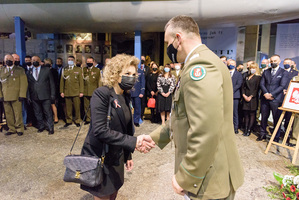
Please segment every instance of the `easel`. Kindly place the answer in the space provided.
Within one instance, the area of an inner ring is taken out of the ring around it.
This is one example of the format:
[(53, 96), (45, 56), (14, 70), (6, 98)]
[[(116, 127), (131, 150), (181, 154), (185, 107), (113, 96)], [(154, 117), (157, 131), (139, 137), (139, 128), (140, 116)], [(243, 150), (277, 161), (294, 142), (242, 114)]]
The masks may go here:
[[(266, 149), (265, 154), (267, 154), (270, 149), (272, 144), (286, 148), (294, 151), (292, 162), (292, 164), (295, 164), (297, 158), (299, 146), (299, 139), (297, 139), (296, 145), (295, 147), (296, 148), (287, 146), (286, 143), (294, 120), (295, 114), (299, 114), (299, 108), (297, 111), (298, 106), (297, 105), (293, 107), (295, 108), (294, 109), (286, 108), (287, 107), (292, 107), (291, 105), (293, 104), (287, 105), (290, 99), (292, 94), (291, 94), (294, 88), (299, 86), (299, 82), (297, 81), (291, 81), (289, 85), (288, 89), (283, 102), (282, 107), (277, 108), (283, 111), (280, 117), (276, 126), (269, 142)], [(281, 124), (284, 118), (286, 112), (292, 112), (292, 114), (286, 131), (282, 143), (274, 142), (274, 139)]]

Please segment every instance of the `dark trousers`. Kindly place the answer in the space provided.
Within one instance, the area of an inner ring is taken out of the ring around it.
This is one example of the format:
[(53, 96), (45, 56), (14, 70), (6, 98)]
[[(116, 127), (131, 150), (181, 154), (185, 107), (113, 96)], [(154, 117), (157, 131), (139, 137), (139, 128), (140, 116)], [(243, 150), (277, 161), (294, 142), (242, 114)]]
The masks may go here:
[(53, 116), (51, 105), (51, 100), (33, 100), (32, 103), (33, 109), (37, 123), (37, 128), (39, 129), (43, 129), (45, 128), (50, 131), (54, 129)]
[(233, 118), (234, 130), (235, 132), (238, 131), (239, 120), (238, 115), (238, 106), (240, 99), (234, 99), (233, 102)]
[[(280, 102), (275, 102), (268, 100), (267, 100), (264, 98), (262, 98), (261, 103), (261, 113), (262, 117), (261, 122), (261, 136), (263, 136), (267, 135), (267, 131), (266, 130), (268, 122), (268, 120), (270, 113), (270, 109), (272, 112), (272, 114), (274, 122), (274, 129), (276, 126), (282, 111), (277, 108), (282, 105), (281, 104)], [(276, 135), (275, 140), (277, 140), (279, 139), (281, 130), (280, 127), (279, 128)]]
[(134, 109), (134, 115), (133, 113), (134, 123), (140, 124), (139, 123), (141, 116), (141, 102), (142, 98), (141, 98), (137, 96), (138, 97), (134, 97), (130, 98), (132, 99), (132, 105)]
[(65, 113), (66, 112), (65, 109), (65, 99), (60, 96), (59, 96), (57, 100), (57, 108), (58, 118), (64, 120), (64, 121), (66, 120)]

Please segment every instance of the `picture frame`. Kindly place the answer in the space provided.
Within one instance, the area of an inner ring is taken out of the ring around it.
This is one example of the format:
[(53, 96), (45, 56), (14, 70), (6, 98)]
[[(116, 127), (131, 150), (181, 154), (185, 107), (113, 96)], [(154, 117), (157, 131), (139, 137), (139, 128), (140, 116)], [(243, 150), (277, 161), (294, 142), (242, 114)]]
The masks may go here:
[(292, 111), (295, 112), (299, 112), (299, 81), (291, 81), (289, 85), (286, 93), (285, 96), (282, 106), (283, 109), (287, 109)]

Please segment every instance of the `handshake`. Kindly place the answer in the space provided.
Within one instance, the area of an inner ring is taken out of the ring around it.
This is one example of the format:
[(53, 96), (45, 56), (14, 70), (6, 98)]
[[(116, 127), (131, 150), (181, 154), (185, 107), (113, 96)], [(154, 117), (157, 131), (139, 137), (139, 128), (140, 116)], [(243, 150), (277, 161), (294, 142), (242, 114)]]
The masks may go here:
[(137, 150), (142, 153), (148, 153), (151, 149), (155, 147), (155, 143), (149, 135), (141, 135), (137, 137), (136, 147), (136, 151)]

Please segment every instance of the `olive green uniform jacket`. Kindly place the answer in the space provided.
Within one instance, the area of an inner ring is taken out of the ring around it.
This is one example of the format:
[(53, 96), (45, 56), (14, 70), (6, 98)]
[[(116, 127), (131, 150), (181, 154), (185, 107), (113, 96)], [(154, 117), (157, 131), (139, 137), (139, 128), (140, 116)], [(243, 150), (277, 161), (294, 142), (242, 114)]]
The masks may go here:
[(75, 97), (79, 96), (80, 93), (84, 93), (84, 86), (82, 73), (82, 69), (79, 67), (74, 66), (73, 69), (68, 68), (70, 67), (65, 67), (63, 70), (62, 75), (60, 81), (60, 93), (64, 93), (64, 96), (67, 97)]
[(84, 88), (84, 96), (92, 96), (93, 93), (95, 89), (102, 86), (101, 75), (100, 69), (93, 66), (91, 69), (86, 67), (83, 68), (83, 72)]
[[(160, 148), (164, 148), (170, 140), (171, 133), (173, 133), (173, 138), (175, 146), (175, 177), (178, 183), (184, 190), (189, 192), (189, 196), (193, 199), (212, 199), (227, 198), (232, 187), (235, 192), (243, 183), (244, 179), (244, 174), (235, 141), (235, 135), (233, 125), (233, 89), (230, 74), (227, 68), (217, 56), (204, 45), (200, 45), (190, 54), (183, 68), (174, 94), (173, 103), (173, 107), (171, 115), (171, 125), (161, 126), (150, 134), (153, 139)], [(191, 75), (194, 75), (194, 67), (201, 69), (201, 73), (195, 73), (194, 79), (201, 79), (199, 80), (193, 80)]]
[(0, 70), (0, 83), (1, 81), (0, 88), (0, 98), (4, 98), (4, 101), (15, 101), (19, 100), (19, 97), (24, 98), (26, 98), (27, 90), (28, 86), (27, 77), (23, 68), (18, 66), (13, 66), (12, 71), (9, 72), (7, 67), (2, 67)]

